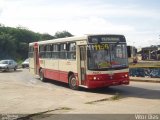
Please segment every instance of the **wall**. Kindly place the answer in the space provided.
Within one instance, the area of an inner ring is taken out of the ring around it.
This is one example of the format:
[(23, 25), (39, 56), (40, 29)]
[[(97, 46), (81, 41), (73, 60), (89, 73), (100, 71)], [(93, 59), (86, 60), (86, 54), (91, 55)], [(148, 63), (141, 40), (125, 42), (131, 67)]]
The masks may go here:
[(129, 72), (130, 76), (135, 77), (147, 77), (160, 78), (160, 68), (130, 68)]

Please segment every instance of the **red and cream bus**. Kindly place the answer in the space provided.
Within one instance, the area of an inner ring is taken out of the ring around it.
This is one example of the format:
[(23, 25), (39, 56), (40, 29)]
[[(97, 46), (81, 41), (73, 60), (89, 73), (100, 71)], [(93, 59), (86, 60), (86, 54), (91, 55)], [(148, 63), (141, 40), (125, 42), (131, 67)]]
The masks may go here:
[(49, 79), (64, 82), (69, 84), (70, 88), (74, 89), (78, 89), (80, 87), (91, 88), (95, 88), (116, 85), (129, 84), (129, 71), (128, 67), (127, 48), (125, 37), (122, 35), (109, 35), (86, 35), (79, 37), (72, 37), (56, 39), (43, 41), (34, 42), (29, 44), (29, 54), (30, 72), (31, 72), (40, 76), (40, 80), (44, 81), (46, 78)]

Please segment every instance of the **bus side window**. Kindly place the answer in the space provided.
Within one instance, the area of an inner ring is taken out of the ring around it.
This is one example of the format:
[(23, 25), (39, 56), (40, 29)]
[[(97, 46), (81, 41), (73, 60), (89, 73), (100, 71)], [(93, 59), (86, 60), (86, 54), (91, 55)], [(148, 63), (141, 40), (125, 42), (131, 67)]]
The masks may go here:
[(63, 43), (61, 44), (60, 45), (60, 57), (59, 55), (60, 59), (66, 59), (67, 57), (67, 51), (66, 47), (67, 49), (67, 44)]
[(53, 45), (54, 44), (50, 44), (50, 48), (49, 55), (51, 59), (52, 57)]
[(58, 59), (59, 57), (59, 45), (58, 44), (54, 44), (52, 50), (52, 58), (54, 59)]
[(45, 58), (45, 54), (44, 45), (40, 45), (39, 48), (40, 59), (41, 58)]
[(29, 46), (29, 52), (28, 56), (31, 58), (33, 58), (33, 46)]
[(69, 43), (68, 46), (68, 51), (67, 58), (70, 59), (76, 59), (76, 44), (74, 43)]
[(44, 57), (49, 58), (51, 58), (51, 53), (52, 45), (48, 44), (50, 45), (46, 45), (46, 53), (45, 51), (46, 56)]
[(41, 55), (41, 58), (45, 58), (45, 45), (41, 45), (41, 53), (40, 51)]

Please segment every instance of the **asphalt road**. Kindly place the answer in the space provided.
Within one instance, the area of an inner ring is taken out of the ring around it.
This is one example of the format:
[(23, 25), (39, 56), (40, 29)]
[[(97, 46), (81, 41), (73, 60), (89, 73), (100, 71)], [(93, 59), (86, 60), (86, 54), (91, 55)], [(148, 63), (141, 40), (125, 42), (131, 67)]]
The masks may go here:
[[(10, 113), (17, 114), (34, 115), (29, 117), (35, 117), (39, 116), (41, 119), (45, 118), (40, 115), (49, 114), (48, 118), (58, 117), (52, 115), (54, 114), (96, 114), (160, 114), (160, 83), (130, 82), (130, 85), (126, 86), (115, 86), (107, 88), (93, 90), (83, 89), (83, 88), (78, 91), (75, 91), (68, 88), (68, 85), (60, 82), (51, 81), (43, 82), (39, 81), (38, 77), (33, 75), (29, 73), (28, 69), (20, 69), (15, 72), (14, 71), (6, 72), (0, 72), (0, 113), (3, 114)], [(91, 118), (92, 120), (96, 117)], [(82, 118), (84, 116), (79, 116)]]

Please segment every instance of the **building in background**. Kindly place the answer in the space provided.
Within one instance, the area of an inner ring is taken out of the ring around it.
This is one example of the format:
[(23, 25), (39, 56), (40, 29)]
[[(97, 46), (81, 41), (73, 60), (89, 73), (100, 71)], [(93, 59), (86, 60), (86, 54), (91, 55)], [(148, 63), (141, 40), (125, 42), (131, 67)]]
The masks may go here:
[(152, 46), (141, 48), (143, 49), (139, 52), (141, 52), (142, 60), (160, 60), (160, 45), (152, 45)]

